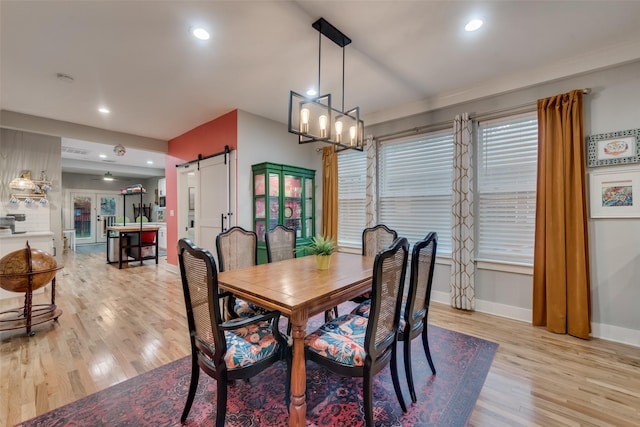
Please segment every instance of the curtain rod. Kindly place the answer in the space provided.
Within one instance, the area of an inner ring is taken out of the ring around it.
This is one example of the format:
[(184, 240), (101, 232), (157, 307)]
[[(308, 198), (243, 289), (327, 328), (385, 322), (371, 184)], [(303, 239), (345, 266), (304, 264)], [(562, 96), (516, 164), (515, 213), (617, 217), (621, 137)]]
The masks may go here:
[(445, 121), (416, 127), (409, 129), (404, 130), (390, 133), (378, 136), (374, 136), (374, 139), (378, 141), (394, 138), (401, 136), (408, 136), (417, 134), (421, 133), (425, 133), (428, 131), (432, 131), (445, 129), (453, 125), (453, 119)]
[[(536, 101), (523, 104), (511, 107), (495, 110), (492, 111), (474, 115), (470, 114), (470, 119), (478, 120), (479, 119), (487, 119), (505, 112), (512, 112), (515, 114), (522, 112), (526, 112), (529, 110), (534, 110), (537, 105), (537, 99)], [(586, 95), (592, 92), (592, 88), (583, 88), (582, 93)]]
[[(396, 138), (402, 136), (408, 136), (426, 132), (429, 131), (441, 130), (453, 125), (453, 119), (442, 122), (420, 126), (409, 129), (394, 132), (378, 136), (374, 136), (375, 140), (379, 141), (387, 139)], [(525, 112), (530, 109), (532, 110), (537, 106), (537, 101), (519, 105), (475, 115), (470, 115), (470, 118), (476, 120), (480, 118), (486, 119), (487, 117), (494, 116), (501, 113), (508, 112)], [(592, 88), (583, 88), (582, 91), (585, 95), (592, 93)], [(316, 152), (323, 150), (317, 147)]]

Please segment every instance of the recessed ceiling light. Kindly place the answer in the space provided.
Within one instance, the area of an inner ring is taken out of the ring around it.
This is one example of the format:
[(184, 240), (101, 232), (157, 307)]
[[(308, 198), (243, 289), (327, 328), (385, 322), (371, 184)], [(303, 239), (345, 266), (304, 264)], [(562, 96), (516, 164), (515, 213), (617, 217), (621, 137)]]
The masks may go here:
[(148, 160), (146, 163), (150, 165), (154, 163), (152, 160)]
[(307, 90), (306, 94), (309, 96), (313, 96), (317, 95), (317, 91), (315, 89), (311, 88), (312, 89)]
[(471, 19), (465, 26), (465, 30), (469, 32), (475, 31), (482, 27), (483, 23), (483, 20), (479, 19)]
[(102, 107), (98, 108), (98, 110), (100, 113), (106, 114), (109, 114), (110, 112), (111, 111), (107, 108), (106, 107)]
[(99, 157), (105, 159), (103, 158), (107, 158), (108, 157), (104, 154), (100, 154)]
[(196, 27), (191, 29), (191, 34), (192, 32), (193, 36), (201, 40), (207, 40), (210, 38), (210, 34), (204, 28), (200, 27)]

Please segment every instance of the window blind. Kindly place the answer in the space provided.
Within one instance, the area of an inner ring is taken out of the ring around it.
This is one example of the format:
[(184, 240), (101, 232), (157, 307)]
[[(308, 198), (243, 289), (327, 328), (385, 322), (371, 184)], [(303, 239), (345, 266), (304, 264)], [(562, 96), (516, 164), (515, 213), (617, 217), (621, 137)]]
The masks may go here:
[(432, 230), (438, 233), (438, 253), (451, 253), (451, 205), (453, 154), (453, 137), (451, 129), (400, 139), (385, 141), (380, 144), (378, 154), (378, 214), (379, 222), (397, 231), (399, 236), (406, 237), (411, 244), (422, 239)]
[(478, 223), (477, 256), (481, 259), (532, 264), (535, 224), (538, 130), (536, 112), (482, 122), (478, 122), (478, 166), (477, 170), (478, 212)]
[(366, 153), (349, 150), (338, 154), (338, 246), (349, 247), (356, 247), (361, 248), (362, 244), (362, 232), (366, 225)]

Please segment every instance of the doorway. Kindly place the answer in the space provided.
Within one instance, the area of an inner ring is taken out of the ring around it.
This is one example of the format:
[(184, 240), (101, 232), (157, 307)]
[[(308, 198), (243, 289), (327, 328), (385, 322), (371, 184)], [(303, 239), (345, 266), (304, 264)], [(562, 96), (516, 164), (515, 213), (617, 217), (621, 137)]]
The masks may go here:
[(68, 190), (66, 216), (64, 219), (65, 229), (71, 229), (75, 230), (76, 240), (76, 244), (105, 243), (107, 235), (106, 228), (116, 223), (118, 213), (122, 213), (121, 198), (118, 192), (102, 192), (98, 193), (89, 191), (75, 190)]
[(235, 150), (184, 165), (179, 168), (177, 176), (178, 230), (178, 239), (187, 238), (199, 246), (207, 249), (217, 258), (217, 252), (215, 246), (215, 241), (218, 234), (235, 225), (235, 217), (233, 213), (236, 204), (231, 202), (235, 199), (235, 169), (236, 161)]

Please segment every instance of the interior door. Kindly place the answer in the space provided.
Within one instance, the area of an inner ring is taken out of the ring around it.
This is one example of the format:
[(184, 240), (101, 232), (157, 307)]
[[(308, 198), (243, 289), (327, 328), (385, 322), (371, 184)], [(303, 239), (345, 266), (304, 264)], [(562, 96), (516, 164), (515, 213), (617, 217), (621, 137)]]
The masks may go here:
[(97, 194), (96, 198), (98, 202), (97, 207), (98, 211), (96, 217), (97, 224), (96, 225), (96, 243), (106, 243), (107, 235), (107, 227), (115, 225), (118, 211), (118, 203), (123, 197), (116, 193), (114, 194)]
[(96, 218), (94, 214), (96, 203), (96, 193), (78, 192), (70, 191), (70, 205), (71, 227), (75, 230), (76, 236), (76, 244), (96, 243)]
[(106, 227), (115, 223), (117, 213), (122, 211), (120, 196), (117, 192), (103, 193), (98, 193), (89, 191), (75, 190), (70, 190), (69, 195), (70, 211), (70, 221), (66, 228), (71, 228), (75, 230), (77, 244), (103, 243), (106, 242)]
[(235, 218), (232, 212), (231, 196), (236, 193), (231, 191), (235, 186), (235, 151), (199, 161), (198, 163), (192, 163), (178, 173), (178, 208), (179, 238), (184, 237), (191, 239), (196, 245), (207, 249), (217, 258), (215, 243), (216, 238), (219, 233), (226, 230), (235, 224)]
[[(199, 190), (196, 194), (196, 224), (195, 231), (198, 241), (215, 255), (215, 241), (218, 234), (228, 229), (231, 222), (229, 193), (231, 165), (231, 160), (227, 155), (222, 155), (200, 162)], [(235, 177), (235, 171), (231, 174)]]

